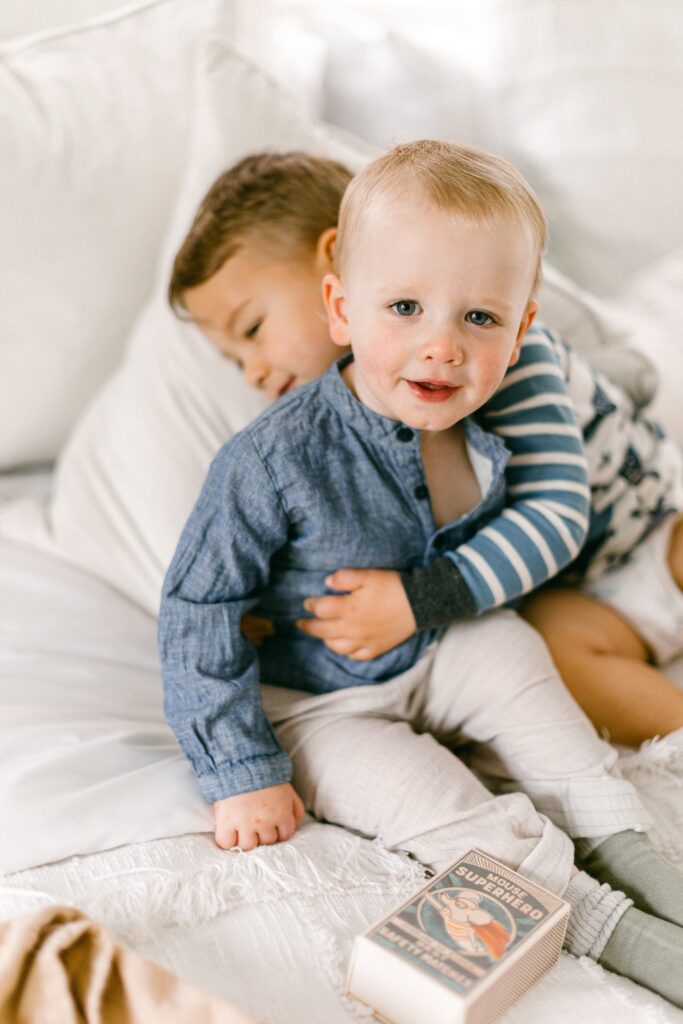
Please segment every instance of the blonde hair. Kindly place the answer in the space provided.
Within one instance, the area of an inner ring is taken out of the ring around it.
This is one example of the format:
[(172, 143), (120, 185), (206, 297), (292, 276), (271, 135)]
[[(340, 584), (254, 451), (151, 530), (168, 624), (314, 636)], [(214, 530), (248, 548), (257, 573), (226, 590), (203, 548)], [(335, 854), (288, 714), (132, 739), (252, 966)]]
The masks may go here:
[(541, 258), (547, 243), (547, 222), (538, 198), (522, 175), (507, 161), (476, 147), (444, 141), (420, 140), (400, 145), (373, 161), (352, 180), (344, 195), (339, 215), (339, 225), (335, 248), (335, 266), (342, 276), (350, 260), (352, 247), (359, 234), (365, 214), (379, 194), (409, 202), (419, 193), (439, 209), (460, 214), (468, 218), (490, 223), (504, 217), (513, 217), (529, 228), (538, 251), (532, 294), (536, 291), (541, 279)]
[(236, 253), (249, 237), (256, 237), (260, 245), (269, 245), (288, 259), (302, 258), (313, 254), (320, 235), (326, 230), (336, 226), (341, 198), (352, 176), (350, 171), (338, 162), (303, 152), (294, 151), (285, 153), (263, 152), (248, 156), (226, 171), (215, 181), (202, 201), (190, 229), (175, 258), (168, 290), (168, 299), (172, 308), (183, 316), (185, 292), (209, 279)]

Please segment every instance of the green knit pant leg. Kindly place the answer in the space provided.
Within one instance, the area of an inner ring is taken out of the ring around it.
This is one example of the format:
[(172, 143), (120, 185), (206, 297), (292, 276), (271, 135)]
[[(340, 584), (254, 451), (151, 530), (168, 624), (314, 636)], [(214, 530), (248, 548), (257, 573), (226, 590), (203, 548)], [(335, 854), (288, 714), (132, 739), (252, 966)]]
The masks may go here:
[(683, 1007), (683, 928), (637, 909), (624, 894), (580, 871), (572, 877), (563, 895), (571, 907), (564, 946), (575, 956), (589, 956), (608, 969), (650, 989), (679, 1007)]
[(647, 835), (630, 830), (611, 835), (580, 861), (581, 867), (591, 876), (615, 889), (623, 891), (641, 911), (683, 927), (683, 872), (655, 850)]
[(598, 960), (604, 968), (629, 978), (658, 994), (677, 1006), (683, 1008), (683, 928), (645, 913), (632, 906), (625, 912), (612, 932)]

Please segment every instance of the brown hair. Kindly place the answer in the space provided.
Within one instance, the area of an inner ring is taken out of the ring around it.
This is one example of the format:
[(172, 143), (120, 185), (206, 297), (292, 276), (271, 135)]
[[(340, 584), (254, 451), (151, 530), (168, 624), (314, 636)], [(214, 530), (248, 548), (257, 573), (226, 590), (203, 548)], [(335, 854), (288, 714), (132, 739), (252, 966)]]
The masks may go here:
[(538, 198), (519, 171), (504, 159), (472, 146), (442, 141), (420, 140), (400, 145), (371, 162), (352, 181), (345, 193), (339, 216), (339, 227), (335, 247), (335, 264), (341, 274), (350, 257), (351, 241), (357, 236), (365, 213), (378, 194), (384, 194), (411, 203), (420, 194), (439, 208), (489, 223), (501, 217), (512, 216), (528, 227), (537, 246), (538, 257), (533, 286), (534, 292), (541, 280), (541, 256), (547, 244), (547, 223)]
[(176, 313), (184, 310), (183, 295), (189, 289), (209, 279), (231, 258), (250, 235), (258, 232), (259, 243), (287, 247), (287, 256), (291, 258), (293, 246), (302, 256), (314, 251), (320, 235), (327, 229), (336, 226), (342, 197), (352, 174), (341, 163), (302, 152), (283, 153), (264, 152), (248, 156), (226, 171), (215, 181), (202, 201), (189, 231), (175, 258), (168, 291), (169, 302)]

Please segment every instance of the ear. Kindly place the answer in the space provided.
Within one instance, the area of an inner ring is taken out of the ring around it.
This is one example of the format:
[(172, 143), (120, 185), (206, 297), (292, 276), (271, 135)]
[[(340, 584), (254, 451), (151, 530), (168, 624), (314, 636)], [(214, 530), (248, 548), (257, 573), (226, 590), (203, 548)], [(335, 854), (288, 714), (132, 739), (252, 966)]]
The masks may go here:
[(538, 302), (534, 300), (529, 300), (521, 320), (514, 346), (508, 365), (513, 367), (518, 361), (522, 342), (536, 315), (538, 308)]
[(334, 343), (341, 347), (347, 348), (351, 343), (346, 307), (347, 302), (345, 292), (341, 280), (336, 274), (329, 273), (324, 276), (322, 283), (323, 299), (328, 319), (329, 333)]
[(333, 259), (334, 255), (334, 249), (337, 233), (337, 228), (333, 227), (327, 229), (321, 233), (316, 244), (315, 258), (317, 267), (321, 274), (333, 271), (334, 267)]

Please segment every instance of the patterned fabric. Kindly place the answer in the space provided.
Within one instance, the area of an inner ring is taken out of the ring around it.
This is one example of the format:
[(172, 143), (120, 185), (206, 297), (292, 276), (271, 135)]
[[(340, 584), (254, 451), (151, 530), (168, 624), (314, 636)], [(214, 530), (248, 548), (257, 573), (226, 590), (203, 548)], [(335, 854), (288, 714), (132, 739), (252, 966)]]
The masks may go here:
[(661, 427), (633, 403), (626, 393), (602, 374), (595, 371), (575, 352), (555, 338), (554, 342), (561, 357), (570, 397), (584, 438), (591, 491), (591, 517), (587, 542), (567, 577), (577, 580), (583, 577), (593, 579), (627, 562), (635, 547), (643, 541), (664, 518), (683, 509), (683, 459), (678, 445), (665, 435)]

